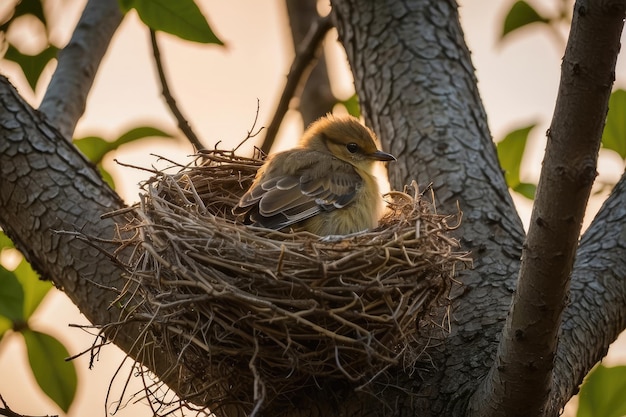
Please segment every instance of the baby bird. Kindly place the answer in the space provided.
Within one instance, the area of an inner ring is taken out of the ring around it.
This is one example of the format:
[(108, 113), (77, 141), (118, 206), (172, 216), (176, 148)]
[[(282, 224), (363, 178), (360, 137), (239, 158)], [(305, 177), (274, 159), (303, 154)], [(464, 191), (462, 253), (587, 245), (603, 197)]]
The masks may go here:
[(383, 200), (373, 171), (376, 161), (396, 161), (395, 157), (378, 149), (373, 132), (352, 116), (342, 117), (327, 115), (309, 126), (294, 149), (271, 155), (259, 170), (253, 183), (234, 209), (235, 214), (247, 213), (247, 219), (257, 226), (278, 230), (290, 227), (295, 230), (305, 230), (321, 236), (351, 234), (376, 227), (383, 208)]

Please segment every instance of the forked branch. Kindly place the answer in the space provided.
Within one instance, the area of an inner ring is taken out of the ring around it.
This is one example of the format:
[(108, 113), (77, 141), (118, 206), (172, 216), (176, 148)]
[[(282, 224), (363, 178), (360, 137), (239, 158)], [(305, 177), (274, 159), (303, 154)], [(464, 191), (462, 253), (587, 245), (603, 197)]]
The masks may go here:
[(488, 375), (470, 402), (470, 416), (542, 416), (549, 399), (561, 318), (569, 290), (571, 272), (587, 201), (596, 175), (597, 157), (613, 81), (626, 9), (626, 2), (605, 0), (593, 2), (576, 1), (571, 29), (561, 69), (561, 80), (553, 120), (547, 134), (548, 141), (528, 235), (524, 243), (519, 278), (511, 309), (501, 339), (496, 359)]

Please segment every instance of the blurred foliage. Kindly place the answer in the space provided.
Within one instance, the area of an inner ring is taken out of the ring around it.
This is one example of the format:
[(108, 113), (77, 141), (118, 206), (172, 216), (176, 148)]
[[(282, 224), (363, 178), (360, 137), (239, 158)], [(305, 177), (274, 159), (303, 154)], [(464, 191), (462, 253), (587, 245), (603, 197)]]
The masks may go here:
[(340, 100), (338, 103), (344, 106), (349, 114), (355, 117), (360, 118), (361, 115), (360, 106), (357, 94), (356, 93), (345, 100)]
[(16, 62), (21, 68), (32, 90), (35, 91), (39, 79), (43, 71), (50, 61), (56, 58), (59, 49), (51, 45), (46, 48), (36, 55), (29, 55), (21, 53), (17, 48), (12, 45), (9, 45), (4, 57), (5, 59)]
[(563, 36), (558, 27), (560, 23), (565, 23), (568, 27), (571, 19), (572, 0), (552, 0), (554, 11), (549, 15), (544, 15), (535, 7), (530, 2), (519, 0), (512, 3), (505, 16), (502, 23), (502, 29), (499, 37), (501, 41), (509, 37), (509, 35), (527, 27), (542, 27), (555, 34), (564, 47)]
[(118, 0), (121, 8), (124, 12), (134, 8), (143, 22), (153, 30), (166, 32), (174, 35), (182, 39), (203, 43), (210, 43), (222, 45), (224, 44), (215, 34), (211, 28), (207, 20), (193, 0)]
[(611, 94), (609, 101), (609, 110), (602, 139), (602, 146), (606, 149), (614, 151), (619, 154), (622, 160), (626, 161), (626, 91), (622, 89), (618, 89)]
[[(69, 408), (76, 391), (77, 379), (74, 363), (64, 361), (68, 356), (67, 349), (53, 336), (30, 329), (29, 322), (40, 303), (52, 287), (51, 282), (41, 281), (23, 257), (17, 266), (12, 272), (0, 264), (0, 343), (8, 333), (23, 334), (31, 368), (36, 380), (43, 391), (65, 411)], [(15, 251), (12, 242), (0, 231), (0, 254), (6, 251)]]
[[(526, 148), (528, 135), (535, 124), (511, 131), (501, 140), (497, 144), (498, 156), (506, 178), (507, 184), (513, 191), (530, 199), (534, 199), (537, 184), (526, 182), (522, 182), (520, 178), (520, 168)], [(571, 0), (556, 0), (556, 11), (553, 16), (547, 16), (542, 14), (528, 2), (520, 0), (512, 3), (503, 20), (502, 29), (498, 39), (502, 41), (512, 33), (535, 24), (540, 24), (555, 33), (559, 33), (557, 26), (559, 22), (569, 22), (572, 4)], [(619, 89), (610, 94), (609, 109), (602, 139), (602, 146), (619, 154), (623, 161), (626, 161), (626, 91)], [(615, 185), (598, 182), (600, 186), (599, 193)]]
[[(44, 69), (50, 61), (56, 58), (58, 52), (58, 48), (48, 43), (48, 45), (35, 55), (31, 55), (20, 52), (16, 46), (8, 43), (3, 58), (14, 62), (20, 66), (29, 84), (33, 91), (35, 90), (37, 83)], [(14, 25), (25, 24), (29, 22), (24, 22), (22, 17), (29, 16), (40, 22), (45, 29), (47, 35), (47, 20), (44, 13), (41, 0), (21, 0), (17, 5), (10, 16), (6, 17), (5, 20), (0, 15), (0, 33), (8, 33)]]
[(54, 337), (41, 332), (26, 329), (21, 332), (24, 339), (27, 350), (29, 362), (37, 383), (42, 389), (64, 412), (68, 411), (75, 396), (77, 385), (77, 376), (75, 367), (73, 363), (65, 360), (70, 356), (64, 345)]
[(599, 363), (585, 378), (580, 390), (577, 417), (622, 417), (626, 415), (626, 403), (624, 395), (626, 391), (626, 366), (607, 367)]
[(529, 199), (534, 199), (536, 188), (536, 184), (521, 182), (520, 177), (520, 171), (529, 133), (537, 124), (532, 124), (522, 128), (516, 129), (507, 134), (506, 137), (497, 143), (497, 150), (498, 156), (501, 166), (504, 171), (507, 184), (512, 190), (524, 196)]
[(505, 17), (501, 35), (501, 39), (512, 32), (533, 23), (549, 23), (550, 19), (543, 16), (533, 8), (530, 4), (525, 1), (519, 0), (514, 3)]
[(107, 153), (117, 150), (120, 146), (143, 139), (159, 137), (164, 138), (174, 138), (173, 135), (157, 128), (149, 126), (134, 127), (117, 138), (110, 140), (97, 136), (91, 136), (74, 139), (73, 142), (86, 157), (97, 166), (104, 180), (108, 183), (111, 188), (115, 189), (114, 179), (107, 170), (103, 167), (102, 162)]

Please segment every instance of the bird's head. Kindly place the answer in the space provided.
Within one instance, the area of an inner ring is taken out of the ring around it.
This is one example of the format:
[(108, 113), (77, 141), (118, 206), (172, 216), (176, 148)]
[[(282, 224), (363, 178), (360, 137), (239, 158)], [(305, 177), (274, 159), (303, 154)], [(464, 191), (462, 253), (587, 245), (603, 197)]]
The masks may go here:
[(328, 115), (313, 122), (304, 133), (300, 141), (301, 147), (322, 152), (329, 152), (335, 157), (369, 172), (376, 161), (396, 161), (395, 157), (378, 149), (374, 133), (368, 128), (360, 123), (357, 118), (350, 116), (339, 116)]

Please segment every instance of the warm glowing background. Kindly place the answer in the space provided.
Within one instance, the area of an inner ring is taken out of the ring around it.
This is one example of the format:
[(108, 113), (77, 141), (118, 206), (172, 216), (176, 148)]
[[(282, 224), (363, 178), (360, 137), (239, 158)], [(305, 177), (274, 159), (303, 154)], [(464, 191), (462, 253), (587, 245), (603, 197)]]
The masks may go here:
[[(198, 0), (199, 5), (226, 47), (208, 46), (184, 42), (165, 34), (158, 35), (172, 90), (194, 129), (208, 148), (221, 140), (224, 147), (232, 147), (245, 137), (255, 117), (258, 99), (260, 103), (259, 126), (269, 123), (294, 54), (283, 0), (229, 0)], [(542, 28), (526, 29), (502, 43), (497, 42), (508, 1), (460, 0), (460, 15), (479, 80), (479, 86), (494, 138), (499, 139), (512, 129), (535, 122), (539, 125), (532, 131), (529, 151), (522, 169), (522, 179), (537, 182), (544, 145), (544, 133), (548, 127), (555, 100), (564, 45)], [(148, 31), (132, 11), (125, 19), (113, 40), (97, 76), (84, 116), (77, 126), (75, 138), (94, 134), (113, 138), (137, 125), (152, 125), (176, 133), (176, 126), (163, 101), (151, 56)], [(13, 410), (22, 414), (41, 415), (60, 413), (56, 405), (42, 394), (34, 382), (19, 335), (7, 335), (0, 346), (0, 392)], [(137, 201), (138, 183), (149, 175), (145, 172), (119, 166), (114, 160), (147, 167), (158, 162), (152, 153), (183, 162), (192, 151), (191, 145), (181, 138), (177, 140), (157, 140), (127, 145), (106, 159), (105, 166), (114, 175), (119, 193), (130, 203)], [(105, 397), (112, 377), (124, 357), (116, 347), (103, 349), (94, 370), (88, 370), (88, 357), (78, 358), (79, 386), (77, 396), (68, 416), (105, 415)], [(32, 327), (56, 335), (75, 354), (89, 348), (94, 338), (80, 330), (68, 327), (69, 323), (86, 324), (86, 320), (62, 293), (53, 290), (32, 319)], [(53, 42), (58, 45), (66, 44), (86, 0), (50, 0), (46, 2)], [(345, 57), (332, 31), (327, 38), (326, 52), (335, 94), (343, 100), (353, 94), (353, 88)], [(17, 68), (12, 63), (1, 61), (0, 72), (7, 76), (30, 103), (37, 107), (53, 69), (52, 65), (47, 68), (34, 97)], [(139, 381), (131, 381), (126, 398), (128, 405), (117, 416), (151, 416), (152, 412), (139, 395), (133, 399), (130, 395), (141, 389)], [(625, 168), (619, 157), (602, 152), (599, 165), (600, 178), (615, 183)], [(293, 142), (302, 129), (298, 113), (290, 112), (280, 133), (277, 147), (284, 148)], [(609, 350), (606, 364), (626, 363), (626, 337)], [(113, 384), (108, 407), (112, 410), (128, 372), (128, 367)], [(522, 197), (515, 197), (525, 225), (530, 215), (530, 202)], [(616, 87), (626, 87), (625, 61), (623, 55), (618, 64)], [(585, 225), (589, 223), (605, 196), (593, 197)], [(37, 39), (23, 38), (24, 52), (38, 48)], [(550, 5), (539, 6), (540, 10), (549, 11)], [(574, 415), (569, 406), (566, 415)], [(7, 5), (0, 5), (0, 14)]]

